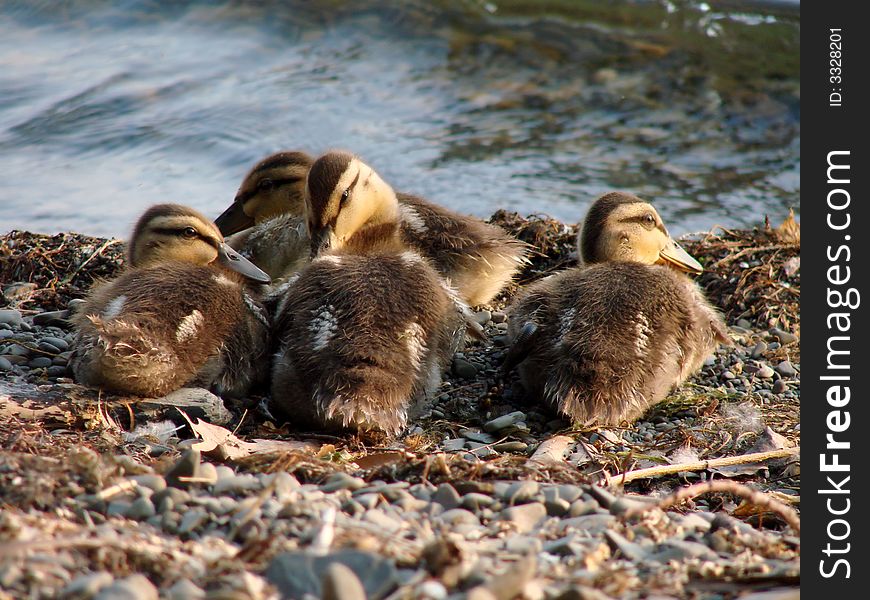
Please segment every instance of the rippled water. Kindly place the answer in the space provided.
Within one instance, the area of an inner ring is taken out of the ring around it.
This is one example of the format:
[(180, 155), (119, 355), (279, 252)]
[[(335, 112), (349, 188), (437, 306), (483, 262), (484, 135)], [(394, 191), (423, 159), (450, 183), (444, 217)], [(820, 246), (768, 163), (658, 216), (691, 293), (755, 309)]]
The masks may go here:
[(796, 3), (600, 2), (581, 0), (409, 3), (387, 9), (378, 2), (188, 2), (74, 0), (62, 3), (0, 3), (0, 230), (76, 231), (101, 235), (126, 235), (133, 220), (149, 204), (169, 201), (190, 204), (215, 217), (231, 200), (244, 173), (257, 160), (278, 149), (302, 149), (314, 153), (339, 146), (357, 152), (399, 190), (421, 194), (456, 209), (486, 217), (499, 207), (577, 221), (594, 196), (613, 188), (631, 190), (654, 201), (675, 233), (756, 223), (766, 214), (777, 220), (799, 204), (799, 23)]

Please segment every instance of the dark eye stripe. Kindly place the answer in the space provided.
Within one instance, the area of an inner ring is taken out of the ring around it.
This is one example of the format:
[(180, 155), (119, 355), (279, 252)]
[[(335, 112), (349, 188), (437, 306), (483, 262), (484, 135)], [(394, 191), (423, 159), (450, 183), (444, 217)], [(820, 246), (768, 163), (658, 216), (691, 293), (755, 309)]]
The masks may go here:
[[(188, 226), (177, 228), (154, 228), (153, 231), (160, 234), (181, 237), (183, 237)], [(198, 231), (197, 232), (197, 238), (211, 245), (216, 248), (218, 248), (220, 243), (211, 237), (205, 236)]]

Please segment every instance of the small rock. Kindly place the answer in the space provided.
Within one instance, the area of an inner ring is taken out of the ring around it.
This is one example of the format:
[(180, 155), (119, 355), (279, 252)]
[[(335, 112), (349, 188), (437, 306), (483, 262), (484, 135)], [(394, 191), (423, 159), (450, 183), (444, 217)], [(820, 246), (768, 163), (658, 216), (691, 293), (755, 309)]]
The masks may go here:
[(493, 445), (493, 449), (499, 452), (508, 452), (513, 453), (520, 452), (524, 452), (528, 450), (528, 446), (525, 442), (519, 441), (507, 441)]
[(336, 472), (328, 478), (326, 482), (321, 487), (322, 492), (331, 493), (341, 490), (349, 490), (354, 491), (363, 488), (366, 484), (364, 480), (360, 478), (354, 477), (344, 472)]
[(469, 493), (461, 497), (461, 507), (474, 511), (478, 511), (482, 508), (491, 506), (495, 501), (493, 498), (485, 494), (475, 493)]
[(166, 600), (200, 600), (205, 598), (206, 594), (204, 590), (188, 579), (184, 578), (179, 580), (168, 589), (165, 593)]
[(144, 520), (156, 515), (156, 510), (154, 505), (150, 498), (144, 497), (140, 497), (134, 501), (126, 511), (125, 515), (128, 519), (139, 520)]
[(442, 443), (442, 447), (445, 451), (450, 452), (455, 452), (464, 449), (467, 441), (463, 436), (459, 438), (455, 438), (444, 440)]
[(457, 508), (461, 503), (461, 497), (454, 487), (448, 483), (441, 483), (430, 499), (435, 502), (441, 505), (446, 510)]
[(531, 503), (510, 507), (501, 511), (501, 519), (513, 523), (518, 533), (525, 533), (530, 531), (543, 519), (547, 516), (547, 511), (545, 505), (539, 502), (533, 502)]
[(707, 561), (718, 561), (718, 555), (706, 545), (701, 543), (682, 540), (668, 540), (660, 545), (658, 550), (651, 558), (660, 562), (666, 563), (672, 560), (700, 559)]
[(438, 519), (451, 526), (463, 524), (478, 525), (480, 521), (474, 513), (468, 510), (461, 508), (455, 508), (453, 509), (447, 510), (439, 515)]
[(491, 420), (484, 425), (484, 430), (489, 433), (494, 433), (516, 424), (526, 419), (525, 413), (518, 411), (510, 413)]
[(531, 481), (519, 481), (510, 483), (508, 487), (505, 489), (503, 497), (509, 505), (520, 504), (536, 500), (540, 491), (540, 486), (537, 482)]
[(604, 536), (613, 550), (618, 551), (627, 559), (639, 563), (645, 561), (649, 553), (642, 548), (639, 544), (630, 541), (616, 531), (610, 530), (604, 531)]
[(323, 600), (366, 600), (366, 593), (361, 582), (354, 572), (346, 566), (337, 562), (335, 562), (327, 566), (321, 577), (322, 595)]
[(460, 434), (465, 438), (474, 442), (485, 444), (490, 444), (495, 442), (497, 440), (493, 436), (487, 433), (466, 429), (461, 429)]
[(763, 365), (755, 374), (756, 376), (763, 379), (769, 379), (773, 377), (775, 372), (774, 369), (767, 365)]
[(117, 580), (110, 585), (101, 589), (99, 593), (95, 596), (95, 600), (158, 600), (158, 592), (155, 586), (145, 577), (139, 574), (134, 574), (122, 580)]
[(11, 362), (6, 358), (2, 356), (0, 356), (0, 371), (8, 371), (12, 370), (13, 366)]
[(561, 517), (568, 513), (572, 505), (567, 501), (560, 498), (555, 498), (544, 503), (549, 516)]
[(772, 391), (776, 394), (780, 394), (784, 393), (787, 389), (787, 385), (784, 379), (779, 379), (774, 382)]
[(603, 507), (607, 509), (616, 501), (616, 497), (612, 493), (605, 489), (597, 486), (590, 486), (588, 489), (589, 494)]
[(797, 375), (797, 371), (794, 367), (790, 361), (786, 360), (779, 363), (775, 368), (775, 369), (781, 376), (786, 377), (794, 377)]
[(66, 376), (68, 369), (66, 366), (61, 366), (55, 365), (47, 368), (46, 375), (51, 378), (58, 378)]
[(507, 318), (506, 313), (498, 311), (493, 311), (491, 314), (491, 320), (495, 323), (502, 323), (506, 322)]
[(453, 362), (452, 371), (457, 376), (466, 379), (473, 379), (477, 374), (477, 367), (465, 359), (455, 358)]
[(558, 531), (565, 532), (569, 530), (584, 532), (588, 535), (596, 535), (608, 529), (615, 521), (615, 517), (609, 514), (590, 514), (578, 517), (563, 519), (558, 523)]
[(232, 415), (225, 406), (222, 399), (203, 388), (191, 388), (185, 387), (174, 391), (160, 398), (142, 400), (140, 404), (160, 407), (173, 406), (181, 409), (192, 419), (199, 418), (212, 424), (219, 425), (226, 425), (232, 419)]
[(71, 326), (68, 320), (69, 314), (69, 310), (60, 310), (58, 311), (54, 311), (44, 312), (33, 316), (33, 324), (42, 327), (53, 326), (66, 328)]
[(768, 346), (764, 341), (759, 341), (753, 348), (750, 354), (751, 357), (756, 359), (762, 357), (764, 353), (768, 351)]
[(181, 535), (187, 534), (193, 532), (205, 523), (209, 518), (209, 513), (205, 510), (201, 508), (194, 508), (185, 512), (178, 527), (177, 533)]
[(91, 573), (77, 577), (61, 590), (59, 597), (65, 599), (92, 598), (103, 588), (109, 585), (113, 582), (113, 577), (109, 572), (99, 571), (100, 572)]
[(22, 316), (20, 311), (12, 309), (4, 309), (0, 311), (0, 323), (4, 323), (16, 327), (20, 326), (22, 322)]
[(243, 493), (249, 491), (256, 491), (262, 489), (262, 483), (256, 476), (249, 474), (238, 474), (230, 478), (219, 478), (212, 488), (215, 495), (221, 495), (231, 493)]
[(197, 449), (187, 449), (164, 476), (168, 486), (178, 488), (185, 488), (189, 487), (189, 483), (180, 479), (190, 477), (195, 477), (198, 472), (201, 460), (201, 452)]
[(213, 463), (206, 462), (201, 463), (197, 472), (197, 477), (200, 481), (198, 482), (204, 485), (212, 485), (217, 482), (218, 477), (216, 467)]
[(434, 580), (427, 580), (420, 584), (415, 590), (414, 597), (423, 600), (445, 600), (448, 595), (447, 589), (445, 587), (440, 581)]
[(784, 345), (798, 341), (798, 336), (792, 333), (784, 331), (778, 328), (770, 328), (769, 333), (773, 335), (778, 339), (780, 343)]
[(154, 474), (144, 474), (142, 475), (134, 475), (127, 478), (131, 480), (135, 481), (138, 485), (149, 489), (155, 492), (159, 492), (167, 488), (166, 481), (162, 476)]
[(32, 368), (47, 368), (52, 366), (52, 359), (44, 356), (39, 356), (29, 361), (28, 365)]
[(492, 320), (492, 313), (488, 310), (481, 310), (475, 314), (475, 321), (480, 325), (484, 326)]
[(44, 352), (48, 353), (52, 355), (56, 355), (60, 353), (60, 349), (52, 344), (48, 342), (43, 340), (38, 343), (38, 348)]

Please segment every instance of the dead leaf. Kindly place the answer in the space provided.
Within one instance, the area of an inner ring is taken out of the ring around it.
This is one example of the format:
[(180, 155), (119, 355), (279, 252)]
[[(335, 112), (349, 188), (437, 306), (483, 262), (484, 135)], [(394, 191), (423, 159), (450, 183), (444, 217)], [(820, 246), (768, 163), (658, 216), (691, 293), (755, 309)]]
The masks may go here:
[(313, 450), (314, 446), (306, 442), (256, 439), (251, 442), (241, 440), (228, 430), (222, 427), (197, 419), (197, 423), (193, 423), (185, 412), (179, 409), (193, 431), (202, 440), (190, 446), (204, 453), (212, 453), (224, 460), (236, 460), (254, 454), (259, 454), (298, 450)]
[(396, 462), (405, 458), (405, 454), (401, 452), (384, 452), (371, 454), (355, 459), (354, 461), (358, 466), (359, 468), (364, 470)]
[(775, 235), (781, 242), (791, 244), (800, 245), (800, 225), (795, 221), (793, 208), (789, 210), (789, 215), (775, 231)]

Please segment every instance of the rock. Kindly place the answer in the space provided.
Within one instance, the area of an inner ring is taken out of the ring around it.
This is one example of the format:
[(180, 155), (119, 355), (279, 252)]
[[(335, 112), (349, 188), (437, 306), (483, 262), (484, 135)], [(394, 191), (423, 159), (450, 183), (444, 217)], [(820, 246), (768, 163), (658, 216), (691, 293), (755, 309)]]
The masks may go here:
[(497, 440), (493, 436), (487, 433), (466, 429), (461, 429), (460, 433), (465, 439), (482, 444), (492, 444)]
[(4, 323), (12, 326), (13, 327), (17, 327), (21, 325), (22, 321), (22, 316), (20, 311), (12, 309), (4, 309), (0, 311), (0, 323)]
[(784, 379), (779, 379), (774, 382), (772, 391), (776, 394), (780, 394), (784, 393), (787, 389), (787, 385)]
[(462, 524), (478, 525), (480, 522), (477, 516), (471, 511), (461, 508), (456, 508), (445, 511), (437, 518), (444, 523), (454, 526)]
[(307, 594), (322, 598), (322, 578), (328, 567), (337, 562), (347, 567), (354, 573), (361, 583), (369, 600), (381, 600), (391, 593), (398, 585), (400, 581), (398, 573), (391, 561), (371, 553), (353, 550), (343, 550), (324, 556), (315, 556), (301, 552), (288, 552), (280, 554), (271, 561), (265, 572), (265, 578), (278, 589), (283, 598), (300, 598)]
[(138, 574), (134, 574), (122, 580), (114, 581), (112, 584), (101, 589), (99, 593), (95, 596), (95, 600), (158, 600), (158, 592), (156, 588), (145, 576)]
[(138, 520), (145, 520), (156, 514), (156, 509), (150, 498), (144, 497), (139, 497), (130, 506), (124, 515), (129, 519)]
[(634, 498), (626, 496), (621, 496), (612, 503), (609, 508), (610, 513), (616, 516), (620, 516), (629, 511), (641, 511), (647, 508), (652, 504), (654, 505), (656, 501), (646, 501), (639, 498)]
[(492, 449), (489, 444), (482, 443), (478, 442), (469, 441), (468, 445), (472, 452), (472, 453), (481, 458), (485, 458), (496, 455), (498, 453)]
[(166, 412), (166, 417), (175, 421), (180, 418), (185, 425), (186, 423), (175, 408), (183, 410), (194, 422), (198, 418), (216, 425), (226, 425), (232, 419), (232, 415), (225, 406), (222, 399), (203, 388), (180, 388), (160, 398), (152, 399), (143, 399), (138, 406), (146, 412), (165, 411), (169, 406), (174, 409)]
[(764, 379), (769, 379), (773, 377), (775, 372), (774, 369), (767, 365), (764, 365), (755, 373), (756, 377)]
[(555, 498), (544, 503), (548, 515), (551, 516), (561, 517), (568, 513), (572, 505), (567, 501), (560, 498)]
[(522, 421), (526, 420), (526, 415), (522, 412), (516, 411), (511, 413), (501, 416), (491, 420), (484, 425), (484, 430), (489, 433), (495, 433)]
[(212, 488), (215, 495), (221, 495), (231, 493), (243, 493), (249, 491), (259, 491), (262, 487), (262, 483), (256, 476), (249, 474), (238, 474), (231, 477), (219, 478)]
[(60, 349), (52, 344), (47, 342), (43, 340), (38, 343), (37, 347), (44, 352), (52, 355), (56, 355), (60, 353)]
[(455, 452), (464, 449), (467, 441), (463, 436), (459, 438), (455, 438), (444, 440), (442, 443), (442, 447), (445, 451), (450, 452)]
[(193, 508), (184, 513), (179, 524), (177, 534), (182, 535), (189, 534), (197, 529), (209, 520), (209, 513), (205, 510), (201, 508)]
[(493, 445), (493, 449), (499, 452), (514, 453), (522, 453), (528, 451), (528, 444), (521, 441), (508, 441)]
[(52, 366), (52, 359), (44, 356), (38, 356), (29, 361), (28, 365), (32, 368), (47, 368)]
[(477, 373), (477, 367), (465, 359), (455, 358), (453, 362), (452, 371), (457, 376), (466, 379), (472, 379), (476, 377)]
[(431, 501), (439, 504), (446, 510), (448, 510), (459, 507), (461, 503), (461, 497), (454, 487), (448, 483), (441, 483), (432, 496)]
[(322, 596), (323, 600), (366, 600), (366, 593), (359, 579), (351, 569), (341, 563), (335, 562), (327, 566), (321, 577)]
[(543, 503), (537, 502), (533, 502), (516, 506), (512, 506), (501, 511), (500, 516), (501, 520), (511, 522), (519, 533), (525, 533), (534, 529), (537, 524), (547, 516), (547, 510)]
[(638, 544), (628, 540), (618, 532), (611, 530), (605, 530), (604, 536), (611, 547), (614, 551), (619, 551), (623, 557), (629, 560), (637, 562), (644, 562), (650, 554)]
[(132, 505), (132, 503), (126, 500), (114, 500), (109, 502), (105, 511), (107, 517), (113, 517), (117, 516), (121, 517), (126, 516)]
[(537, 482), (531, 481), (519, 481), (517, 482), (512, 482), (507, 488), (504, 493), (504, 498), (510, 505), (519, 504), (536, 500), (540, 491), (540, 486)]
[(448, 594), (446, 587), (440, 581), (434, 580), (423, 581), (415, 590), (413, 597), (423, 600), (444, 600), (447, 598)]
[(0, 356), (0, 371), (9, 371), (13, 369), (13, 366), (11, 362), (6, 358), (2, 356)]
[(200, 483), (204, 485), (212, 485), (217, 482), (218, 477), (216, 468), (214, 464), (207, 462), (201, 463), (197, 472), (197, 478), (201, 480)]
[(783, 377), (795, 377), (798, 373), (790, 361), (784, 360), (777, 365), (774, 369)]
[(718, 555), (707, 546), (701, 543), (682, 540), (669, 540), (659, 545), (658, 551), (651, 556), (652, 559), (663, 563), (675, 560), (699, 559), (709, 561), (714, 561), (718, 560)]
[(142, 475), (137, 475), (129, 476), (128, 479), (137, 483), (137, 485), (150, 489), (154, 492), (158, 492), (167, 488), (166, 481), (162, 476), (154, 474), (144, 474)]
[(463, 496), (462, 495), (461, 507), (475, 512), (492, 505), (496, 501), (490, 496), (485, 494), (475, 493), (469, 493)]
[(176, 581), (165, 593), (166, 600), (200, 600), (205, 598), (206, 592), (187, 578)]
[(321, 487), (322, 492), (331, 493), (341, 490), (349, 490), (354, 491), (363, 488), (366, 484), (364, 480), (360, 478), (354, 477), (344, 472), (336, 472), (328, 478), (326, 482)]
[(750, 357), (756, 359), (761, 358), (768, 349), (768, 345), (763, 341), (759, 341), (753, 348), (750, 353)]
[(495, 323), (502, 323), (506, 322), (507, 318), (506, 313), (498, 311), (493, 311), (491, 314), (491, 320)]
[(784, 345), (798, 341), (798, 336), (792, 333), (784, 331), (778, 328), (770, 328), (769, 333), (773, 335), (778, 339), (780, 343)]
[(593, 500), (585, 501), (581, 499), (578, 499), (571, 503), (568, 515), (569, 517), (573, 518), (595, 513), (599, 509), (599, 505)]
[(603, 507), (607, 509), (616, 501), (616, 497), (612, 493), (605, 489), (597, 486), (590, 486), (588, 489), (589, 494)]
[(474, 318), (476, 322), (482, 326), (484, 326), (492, 320), (492, 313), (488, 310), (481, 310), (475, 314)]
[(181, 480), (181, 478), (193, 477), (197, 476), (201, 460), (201, 452), (197, 449), (187, 449), (180, 457), (164, 476), (166, 482), (168, 486), (183, 489), (189, 487), (190, 483)]
[(62, 599), (76, 600), (82, 598), (92, 598), (103, 588), (111, 584), (114, 579), (110, 573), (102, 571), (78, 576), (60, 591), (59, 596)]
[(71, 325), (67, 319), (69, 318), (69, 310), (60, 310), (58, 311), (54, 311), (44, 312), (33, 316), (33, 324), (42, 327), (55, 326), (53, 327), (69, 328)]
[(558, 525), (558, 530), (562, 532), (566, 532), (570, 530), (585, 532), (589, 535), (595, 535), (600, 533), (609, 528), (616, 518), (609, 514), (590, 514), (584, 516), (562, 519)]

